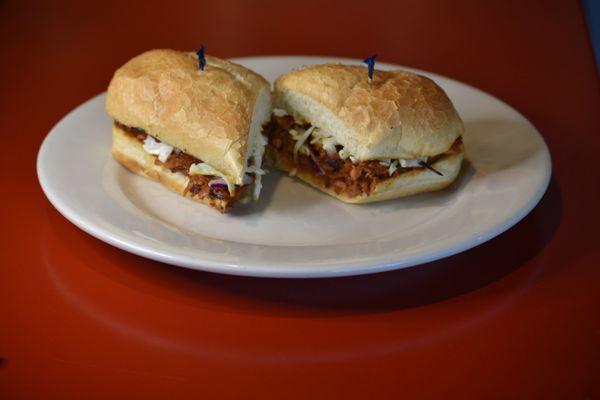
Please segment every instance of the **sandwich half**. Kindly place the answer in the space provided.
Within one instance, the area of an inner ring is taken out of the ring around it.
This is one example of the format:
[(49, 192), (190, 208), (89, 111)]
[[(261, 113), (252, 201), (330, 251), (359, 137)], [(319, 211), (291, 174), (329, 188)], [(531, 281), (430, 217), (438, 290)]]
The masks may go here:
[(206, 55), (204, 70), (200, 69), (197, 53), (168, 50), (152, 50), (135, 57), (116, 71), (108, 89), (105, 109), (114, 120), (113, 129), (112, 155), (117, 161), (135, 173), (156, 180), (177, 193), (225, 212), (229, 211), (238, 200), (253, 197), (257, 200), (261, 188), (262, 162), (266, 139), (262, 134), (263, 125), (270, 121), (271, 109), (270, 85), (263, 77), (237, 64)]
[(376, 71), (371, 81), (365, 67), (336, 64), (326, 64), (301, 68), (278, 78), (275, 83), (274, 98), (275, 107), (271, 122), (266, 130), (269, 141), (265, 157), (269, 163), (338, 199), (350, 203), (365, 203), (390, 199), (445, 188), (453, 182), (460, 171), (464, 151), (462, 142), (463, 124), (451, 101), (443, 90), (430, 79), (405, 71)]

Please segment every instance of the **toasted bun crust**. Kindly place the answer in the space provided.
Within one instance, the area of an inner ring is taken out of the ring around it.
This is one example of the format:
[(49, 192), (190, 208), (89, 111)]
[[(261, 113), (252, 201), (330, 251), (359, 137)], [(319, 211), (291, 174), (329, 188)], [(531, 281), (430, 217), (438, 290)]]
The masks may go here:
[(274, 167), (287, 172), (295, 171), (294, 175), (303, 181), (335, 198), (348, 203), (367, 203), (393, 199), (415, 194), (439, 190), (447, 187), (455, 180), (459, 173), (464, 155), (464, 150), (461, 144), (461, 152), (456, 154), (450, 154), (440, 159), (431, 166), (444, 175), (440, 176), (427, 169), (417, 169), (401, 174), (394, 178), (388, 179), (380, 182), (372, 193), (355, 197), (349, 197), (342, 193), (338, 194), (332, 189), (324, 187), (320, 180), (315, 178), (314, 174), (296, 169), (295, 165), (289, 162), (289, 158), (279, 157), (276, 152), (273, 158), (273, 151), (269, 152), (270, 156), (269, 161)]
[(291, 72), (278, 78), (275, 84), (275, 107), (283, 108), (300, 120), (304, 120), (332, 134), (341, 145), (361, 161), (383, 158), (404, 159), (427, 156), (433, 156), (446, 152), (463, 132), (462, 121), (444, 91), (430, 79), (405, 71), (376, 71), (370, 84), (366, 67), (352, 66), (337, 64), (326, 64), (306, 67)]
[(141, 129), (170, 145), (177, 147), (211, 165), (237, 184), (242, 182), (248, 144), (260, 133), (263, 124), (269, 120), (271, 110), (270, 97), (270, 85), (263, 77), (239, 65), (214, 57), (206, 56), (206, 65), (204, 71), (199, 70), (197, 54), (168, 50), (151, 50), (132, 59), (116, 71), (108, 89), (106, 108), (109, 115), (124, 125)]
[(113, 130), (112, 155), (117, 161), (131, 171), (137, 174), (157, 181), (177, 193), (193, 200), (213, 207), (222, 212), (227, 212), (226, 202), (219, 199), (200, 198), (184, 192), (189, 182), (189, 178), (181, 173), (173, 173), (169, 169), (154, 163), (155, 157), (145, 152), (141, 143), (137, 140), (118, 127), (113, 124)]

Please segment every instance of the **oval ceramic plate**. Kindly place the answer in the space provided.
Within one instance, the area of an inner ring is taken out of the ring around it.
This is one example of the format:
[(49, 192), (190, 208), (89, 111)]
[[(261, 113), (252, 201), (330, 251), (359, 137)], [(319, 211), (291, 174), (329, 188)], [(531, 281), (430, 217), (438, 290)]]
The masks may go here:
[[(105, 94), (94, 97), (70, 113), (53, 128), (42, 144), (37, 161), (38, 178), (50, 202), (70, 221), (88, 233), (112, 245), (144, 257), (183, 267), (230, 274), (267, 277), (324, 277), (364, 274), (412, 266), (452, 255), (485, 242), (516, 224), (538, 203), (548, 184), (551, 171), (549, 152), (540, 134), (522, 115), (501, 101), (468, 85), (430, 73), (415, 71), (432, 78), (446, 91), (464, 120), (466, 131), (464, 137), (467, 161), (457, 182), (447, 190), (379, 203), (364, 205), (345, 204), (317, 191), (294, 179), (274, 171), (264, 180), (264, 190), (258, 203), (241, 207), (226, 215), (173, 193), (159, 184), (130, 173), (114, 161), (110, 155), (112, 121), (104, 111)], [(314, 57), (255, 57), (235, 60), (272, 80), (295, 67), (326, 62), (360, 63), (355, 60)], [(377, 63), (379, 69), (401, 68), (393, 65)]]

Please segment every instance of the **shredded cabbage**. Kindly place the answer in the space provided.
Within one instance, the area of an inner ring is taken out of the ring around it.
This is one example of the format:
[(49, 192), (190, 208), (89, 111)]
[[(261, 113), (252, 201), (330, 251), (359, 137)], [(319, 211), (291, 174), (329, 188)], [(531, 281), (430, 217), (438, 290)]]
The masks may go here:
[(315, 127), (313, 126), (312, 126), (302, 134), (297, 134), (297, 131), (292, 129), (290, 132), (296, 141), (295, 145), (293, 150), (294, 160), (296, 160), (298, 150), (303, 146), (305, 141), (306, 141), (313, 131)]
[(266, 171), (254, 165), (246, 168), (246, 172), (249, 173), (253, 173), (255, 178), (254, 181), (253, 200), (257, 200), (260, 194), (262, 187), (262, 176), (266, 174)]
[(397, 170), (398, 166), (398, 160), (395, 160), (391, 162), (388, 169), (388, 173), (390, 176)]
[(253, 165), (246, 168), (246, 171), (250, 173), (254, 173), (256, 175), (261, 175), (261, 176), (266, 174), (266, 171), (258, 167)]
[(428, 157), (417, 157), (419, 158), (407, 159), (400, 159), (400, 165), (402, 168), (406, 168), (419, 167), (421, 162), (427, 162)]
[(287, 111), (283, 109), (279, 108), (274, 108), (272, 111), (273, 115), (277, 117), (282, 117), (288, 115)]
[(161, 162), (165, 163), (173, 151), (174, 147), (161, 142), (156, 141), (154, 137), (147, 135), (144, 141), (143, 145), (143, 149), (148, 153), (152, 155), (156, 155)]
[[(329, 156), (333, 156), (337, 152), (340, 158), (344, 160), (348, 159), (355, 164), (359, 162), (358, 158), (351, 154), (348, 150), (343, 147), (338, 151), (336, 146), (341, 146), (331, 134), (316, 127), (312, 126), (306, 131), (301, 128), (291, 129), (288, 131), (296, 142), (294, 146), (294, 159), (296, 159), (298, 151), (302, 150), (307, 150), (304, 144), (312, 134), (310, 141), (311, 144), (320, 144), (322, 148), (326, 151)], [(380, 165), (388, 167), (388, 172), (390, 176), (400, 167), (405, 168), (421, 167), (420, 162), (427, 162), (428, 157), (420, 157), (409, 159), (394, 159), (386, 158), (378, 160)], [(304, 151), (307, 155), (309, 152)]]
[(354, 156), (349, 153), (349, 151), (344, 148), (342, 148), (338, 153), (341, 159), (350, 159), (352, 163), (356, 164), (359, 160)]
[(341, 159), (347, 159), (349, 156), (350, 155), (348, 151), (344, 148), (340, 149), (342, 150), (339, 150), (338, 154)]
[(189, 175), (201, 175), (214, 176), (218, 176), (223, 179), (226, 183), (230, 194), (234, 194), (233, 193), (235, 189), (235, 184), (228, 180), (226, 176), (208, 164), (202, 162), (200, 163), (192, 164), (189, 170)]
[(334, 137), (330, 134), (316, 127), (312, 133), (312, 138), (310, 143), (314, 144), (319, 143), (329, 156), (333, 156), (337, 151), (336, 147), (338, 143)]
[[(254, 184), (253, 199), (258, 199), (262, 186), (261, 177), (267, 172), (261, 168), (265, 145), (267, 144), (267, 138), (260, 133), (256, 138), (255, 142), (251, 144), (249, 151), (249, 158), (252, 157), (254, 161), (252, 166), (245, 167), (245, 174), (255, 174)], [(158, 141), (153, 136), (147, 135), (143, 145), (144, 150), (149, 154), (156, 155), (161, 162), (166, 162), (173, 152), (179, 154), (182, 150)], [(232, 195), (235, 189), (235, 184), (229, 180), (226, 176), (207, 163), (201, 162), (192, 165), (189, 170), (189, 175), (196, 175), (217, 176), (221, 178), (227, 185), (229, 191)]]
[(249, 144), (249, 150), (248, 161), (251, 157), (253, 161), (253, 165), (245, 167), (245, 174), (252, 173), (255, 175), (254, 184), (253, 197), (254, 201), (258, 199), (262, 186), (262, 177), (266, 172), (265, 170), (261, 169), (265, 146), (268, 142), (265, 136), (259, 133), (256, 138), (256, 141)]
[(255, 174), (255, 178), (253, 192), (253, 196), (252, 196), (255, 201), (258, 200), (262, 187), (262, 175)]

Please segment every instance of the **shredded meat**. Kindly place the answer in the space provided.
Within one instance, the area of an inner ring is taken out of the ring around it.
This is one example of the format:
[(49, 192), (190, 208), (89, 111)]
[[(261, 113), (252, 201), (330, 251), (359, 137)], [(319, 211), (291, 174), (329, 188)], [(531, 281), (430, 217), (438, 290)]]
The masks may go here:
[(162, 165), (171, 170), (171, 172), (181, 172), (187, 175), (189, 170), (192, 165), (201, 161), (194, 157), (182, 152), (176, 153), (177, 152), (172, 152), (168, 159), (163, 163), (156, 157), (155, 164)]
[[(217, 186), (209, 186), (209, 182), (219, 177), (203, 175), (189, 175), (189, 170), (192, 164), (203, 162), (202, 161), (186, 153), (173, 151), (165, 162), (161, 162), (156, 156), (155, 160), (155, 164), (164, 166), (174, 172), (180, 172), (189, 177), (189, 182), (184, 192), (203, 199), (208, 197), (211, 200), (221, 200), (225, 203), (222, 207), (212, 203), (211, 204), (223, 212), (227, 212), (233, 207), (235, 203), (246, 191), (249, 185), (241, 186), (236, 186), (233, 194), (230, 193), (227, 187)], [(115, 121), (115, 125), (119, 127), (129, 135), (142, 142), (146, 139), (147, 134), (144, 130), (127, 126)]]
[[(271, 122), (265, 130), (269, 140), (269, 145), (267, 149), (267, 156), (272, 160), (279, 160), (285, 165), (311, 174), (316, 178), (327, 188), (331, 188), (338, 194), (343, 193), (350, 197), (354, 197), (364, 194), (369, 194), (374, 190), (378, 183), (415, 169), (420, 169), (424, 167), (406, 168), (398, 167), (390, 176), (388, 166), (380, 164), (379, 160), (362, 161), (355, 164), (349, 159), (341, 159), (337, 153), (330, 155), (318, 144), (311, 144), (309, 139), (305, 143), (309, 150), (309, 155), (298, 152), (295, 161), (293, 149), (296, 142), (289, 133), (290, 129), (297, 127), (307, 128), (311, 125), (298, 125), (292, 116), (273, 116)], [(432, 164), (447, 154), (459, 151), (460, 137), (448, 153), (430, 158), (428, 162)], [(342, 150), (338, 145), (337, 151)]]

